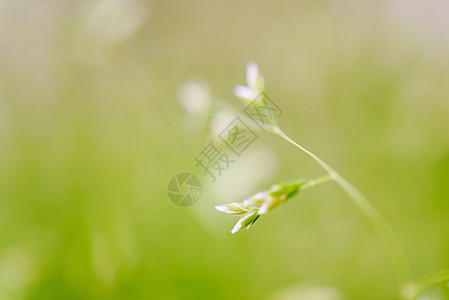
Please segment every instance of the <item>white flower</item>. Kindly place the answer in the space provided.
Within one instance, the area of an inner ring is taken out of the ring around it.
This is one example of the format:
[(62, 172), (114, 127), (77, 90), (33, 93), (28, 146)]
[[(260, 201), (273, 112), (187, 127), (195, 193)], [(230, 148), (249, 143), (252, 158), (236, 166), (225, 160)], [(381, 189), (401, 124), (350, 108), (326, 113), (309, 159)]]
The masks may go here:
[(262, 192), (259, 192), (244, 200), (243, 203), (246, 205), (252, 205), (260, 207), (261, 205), (267, 201), (271, 201), (270, 200), (272, 197), (267, 190)]
[(242, 204), (248, 205), (255, 206), (259, 207), (258, 214), (263, 215), (284, 203), (293, 196), (300, 191), (302, 185), (309, 180), (304, 178), (292, 184), (291, 182), (286, 183), (276, 184), (271, 186), (269, 190), (257, 193), (254, 195), (244, 200)]
[(250, 205), (246, 205), (243, 203), (228, 203), (230, 204), (219, 205), (214, 208), (222, 212), (241, 217), (232, 230), (231, 233), (237, 233), (240, 229), (245, 228), (249, 229), (254, 222), (259, 218), (258, 212), (258, 208)]
[(242, 203), (229, 203), (231, 204), (227, 204), (215, 206), (215, 209), (222, 212), (234, 215), (243, 215), (249, 212), (255, 211), (253, 210), (255, 209), (247, 206)]
[(309, 181), (307, 178), (301, 178), (291, 182), (287, 182), (273, 185), (269, 190), (257, 193), (254, 195), (244, 200), (243, 203), (232, 203), (221, 205), (214, 207), (219, 211), (238, 216), (240, 216), (240, 218), (230, 233), (235, 233), (245, 227), (249, 229), (252, 224), (261, 216), (272, 210), (278, 206), (284, 203), (299, 192), (303, 184)]
[(179, 87), (177, 95), (179, 102), (186, 112), (183, 119), (185, 123), (185, 128), (190, 131), (198, 132), (204, 128), (213, 105), (213, 99), (208, 86), (204, 80), (199, 79), (197, 80), (191, 80), (184, 83)]
[[(285, 193), (279, 193), (279, 189), (274, 186), (269, 190), (267, 191), (260, 192), (244, 200), (243, 203), (246, 205), (253, 205), (259, 207), (258, 214), (261, 215), (265, 214), (286, 201), (287, 197)], [(295, 186), (294, 189), (299, 191), (299, 186)]]
[(248, 230), (252, 224), (257, 220), (259, 216), (257, 213), (257, 211), (253, 211), (247, 213), (241, 217), (234, 227), (231, 232), (233, 234), (237, 232), (241, 229), (246, 227)]
[(178, 98), (179, 102), (185, 109), (188, 113), (198, 115), (203, 114), (207, 112), (211, 105), (211, 96), (209, 88), (207, 84), (202, 80), (192, 80), (186, 82), (182, 84), (178, 90)]
[(250, 102), (254, 100), (259, 94), (263, 92), (265, 87), (265, 83), (263, 75), (259, 73), (259, 68), (255, 62), (249, 62), (247, 66), (246, 75), (247, 86), (239, 85), (234, 88), (234, 94), (239, 98), (246, 102)]

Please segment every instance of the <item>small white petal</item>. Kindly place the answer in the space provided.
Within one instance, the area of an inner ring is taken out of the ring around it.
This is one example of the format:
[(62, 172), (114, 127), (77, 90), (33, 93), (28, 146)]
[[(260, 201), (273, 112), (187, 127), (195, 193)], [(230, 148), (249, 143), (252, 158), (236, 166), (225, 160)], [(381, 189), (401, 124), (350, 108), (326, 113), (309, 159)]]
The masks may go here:
[(230, 203), (228, 204), (227, 204), (215, 206), (215, 209), (222, 212), (234, 215), (242, 215), (250, 211), (254, 211), (247, 208), (241, 203)]
[(242, 217), (235, 225), (232, 230), (231, 233), (233, 234), (237, 232), (241, 229), (242, 229), (242, 225), (243, 219)]
[(215, 206), (215, 209), (222, 212), (227, 213), (233, 213), (233, 212), (223, 205), (217, 205), (219, 206)]
[(255, 219), (246, 227), (248, 231), (248, 229), (253, 225), (251, 224), (255, 224), (254, 223), (259, 217), (259, 215), (257, 215)]
[(268, 208), (269, 204), (270, 203), (266, 202), (265, 203), (264, 202), (258, 211), (258, 214), (261, 215), (262, 215), (268, 212)]
[(272, 210), (281, 204), (280, 199), (278, 198), (271, 198), (271, 199), (265, 202), (260, 208), (258, 212), (259, 215), (263, 215)]
[(237, 232), (244, 227), (245, 227), (251, 224), (249, 224), (246, 222), (253, 220), (253, 219), (256, 214), (256, 212), (249, 212), (241, 217), (234, 227), (231, 232), (232, 234)]
[(254, 62), (249, 62), (247, 66), (246, 78), (248, 86), (249, 87), (254, 90), (257, 90), (257, 80), (259, 76), (259, 70), (257, 64)]
[(255, 99), (258, 95), (258, 93), (247, 87), (245, 86), (239, 85), (234, 87), (234, 94), (239, 98), (246, 100), (250, 100), (251, 101)]
[(269, 195), (267, 191), (261, 191), (263, 192), (259, 192), (252, 196), (252, 198), (263, 199), (268, 197)]
[(268, 201), (273, 197), (269, 195), (267, 191), (262, 191), (264, 192), (260, 192), (244, 200), (243, 203), (245, 205), (259, 206)]
[(247, 82), (248, 87), (254, 91), (258, 94), (264, 90), (264, 87), (265, 83), (263, 75), (259, 72), (259, 68), (255, 62), (249, 62), (247, 68), (247, 72), (246, 76)]
[(231, 204), (233, 207), (238, 209), (239, 210), (248, 212), (251, 211), (251, 210), (244, 206), (243, 203), (231, 203)]

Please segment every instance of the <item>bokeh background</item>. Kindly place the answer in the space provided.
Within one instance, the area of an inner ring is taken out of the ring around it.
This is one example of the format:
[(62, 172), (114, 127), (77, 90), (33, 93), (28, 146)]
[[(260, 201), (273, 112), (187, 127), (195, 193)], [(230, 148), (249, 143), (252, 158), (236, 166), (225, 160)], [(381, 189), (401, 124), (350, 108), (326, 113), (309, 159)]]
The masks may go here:
[[(217, 204), (239, 200), (278, 182), (302, 176), (317, 177), (324, 172), (304, 154), (274, 135), (264, 134), (214, 183), (202, 177), (203, 195), (193, 207), (179, 208), (169, 201), (166, 190), (169, 180), (179, 172), (200, 173), (193, 159), (213, 137), (214, 115), (188, 114), (179, 101), (189, 93), (207, 100), (219, 98), (239, 110), (244, 108), (232, 92), (234, 85), (244, 83), (247, 61), (256, 60), (266, 79), (268, 95), (285, 111), (278, 121), (283, 130), (326, 160), (352, 182), (371, 200), (392, 226), (404, 248), (415, 277), (449, 267), (449, 2), (441, 0), (339, 1), (254, 1), (178, 1), (108, 0), (90, 1), (38, 0), (0, 0), (0, 299), (294, 299), (317, 300), (368, 299), (397, 299), (397, 273), (391, 256), (372, 226), (337, 185), (329, 183), (307, 191), (258, 221), (251, 230), (229, 234), (236, 220), (213, 209)], [(449, 299), (449, 288), (445, 282), (421, 294), (421, 299)], [(193, 79), (202, 89), (191, 89)]]

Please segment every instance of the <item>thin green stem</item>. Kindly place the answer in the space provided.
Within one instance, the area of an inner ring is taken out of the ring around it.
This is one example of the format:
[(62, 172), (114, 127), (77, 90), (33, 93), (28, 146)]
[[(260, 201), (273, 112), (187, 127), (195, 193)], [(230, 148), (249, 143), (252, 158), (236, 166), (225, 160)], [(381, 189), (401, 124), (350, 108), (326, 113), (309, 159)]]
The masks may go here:
[(330, 177), (334, 179), (347, 194), (352, 198), (355, 203), (369, 219), (373, 224), (385, 241), (389, 248), (397, 265), (399, 273), (401, 286), (403, 286), (410, 281), (411, 277), (410, 272), (409, 265), (399, 242), (393, 231), (386, 221), (371, 204), (352, 184), (339, 174), (329, 165), (324, 161), (313, 153), (297, 143), (284, 133), (281, 129), (277, 128), (274, 132), (290, 143), (300, 149), (311, 157), (327, 171)]
[(328, 174), (321, 177), (317, 178), (313, 180), (308, 181), (301, 186), (301, 190), (307, 189), (308, 188), (313, 187), (319, 184), (324, 183), (335, 179), (330, 175)]
[(445, 281), (449, 281), (449, 270), (445, 270), (436, 272), (422, 277), (417, 279), (410, 283), (404, 286), (402, 293), (406, 299), (414, 299), (423, 291), (432, 286)]

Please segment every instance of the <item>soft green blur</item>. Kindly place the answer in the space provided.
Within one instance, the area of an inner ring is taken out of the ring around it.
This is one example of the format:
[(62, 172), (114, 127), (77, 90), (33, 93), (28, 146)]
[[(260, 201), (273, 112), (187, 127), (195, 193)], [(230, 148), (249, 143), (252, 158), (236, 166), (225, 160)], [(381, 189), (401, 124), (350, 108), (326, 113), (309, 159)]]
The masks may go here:
[[(187, 126), (185, 112), (176, 97), (180, 86), (187, 80), (204, 78), (212, 94), (240, 109), (244, 108), (232, 92), (234, 85), (245, 83), (245, 66), (251, 59), (257, 62), (266, 80), (268, 95), (285, 111), (278, 122), (285, 132), (326, 160), (365, 194), (392, 226), (404, 248), (415, 277), (449, 267), (449, 30), (448, 5), (443, 1), (254, 1), (173, 1), (113, 0), (88, 1), (30, 0), (0, 0), (0, 299), (303, 299), (307, 300), (378, 299), (397, 299), (397, 272), (390, 252), (371, 225), (344, 192), (331, 182), (303, 192), (261, 219), (250, 230), (229, 234), (236, 220), (213, 209), (217, 204), (240, 200), (275, 183), (303, 176), (318, 177), (325, 172), (304, 154), (272, 134), (262, 134), (215, 184), (203, 177), (203, 195), (195, 206), (180, 209), (169, 201), (166, 190), (170, 178), (180, 172), (200, 173), (193, 159), (211, 139), (207, 123), (204, 128)], [(449, 288), (445, 283), (428, 290), (421, 299), (449, 299)]]

